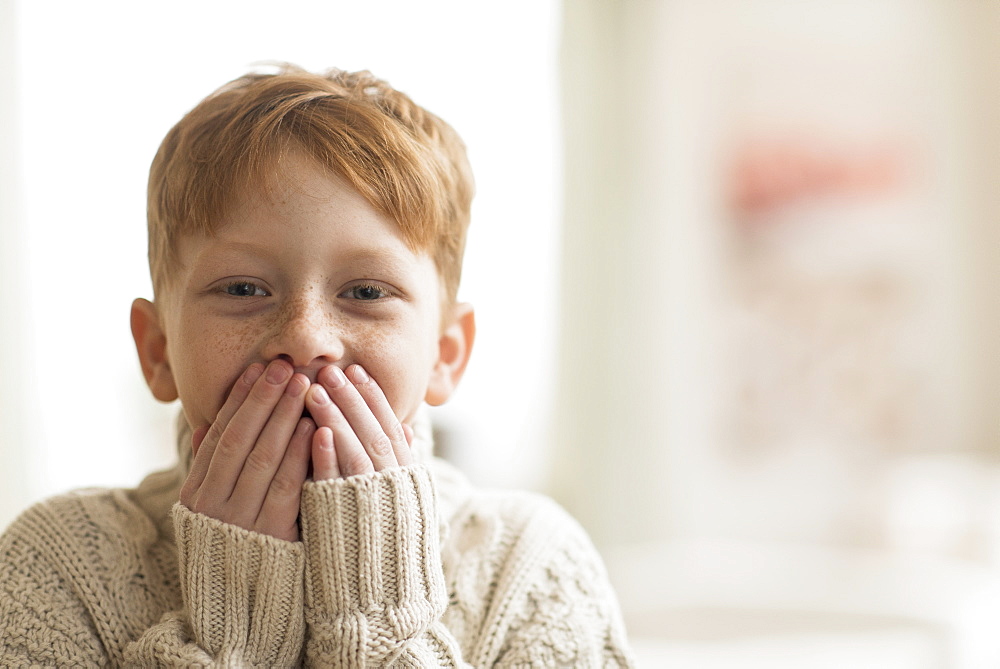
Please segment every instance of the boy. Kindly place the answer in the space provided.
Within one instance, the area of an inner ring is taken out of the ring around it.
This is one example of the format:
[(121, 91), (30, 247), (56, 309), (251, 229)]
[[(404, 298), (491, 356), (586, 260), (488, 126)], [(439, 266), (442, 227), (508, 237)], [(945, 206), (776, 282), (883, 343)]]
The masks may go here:
[(473, 187), (462, 143), (450, 127), (368, 73), (330, 72), (322, 76), (289, 67), (274, 75), (251, 74), (234, 81), (202, 102), (168, 133), (150, 169), (148, 218), (154, 301), (135, 300), (130, 319), (142, 370), (155, 398), (182, 401), (179, 466), (147, 477), (137, 489), (75, 493), (38, 504), (20, 517), (0, 540), (0, 665), (120, 666), (627, 666), (630, 662), (619, 614), (599, 559), (582, 530), (555, 505), (532, 494), (475, 491), (457, 472), (431, 456), (430, 429), (420, 406), (445, 402), (463, 375), (475, 334), (473, 311), (455, 300)]

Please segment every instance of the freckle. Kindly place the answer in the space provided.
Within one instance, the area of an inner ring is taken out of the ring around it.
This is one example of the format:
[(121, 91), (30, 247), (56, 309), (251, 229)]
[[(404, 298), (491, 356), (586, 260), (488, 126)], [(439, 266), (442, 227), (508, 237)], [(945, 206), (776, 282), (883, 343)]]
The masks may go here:
[(216, 334), (215, 349), (221, 353), (232, 355), (240, 354), (246, 350), (253, 338), (254, 332), (254, 327), (251, 323), (243, 322)]
[(392, 347), (389, 333), (393, 330), (390, 325), (383, 322), (367, 324), (358, 330), (358, 341), (362, 343), (364, 360), (370, 367), (381, 367), (392, 360)]

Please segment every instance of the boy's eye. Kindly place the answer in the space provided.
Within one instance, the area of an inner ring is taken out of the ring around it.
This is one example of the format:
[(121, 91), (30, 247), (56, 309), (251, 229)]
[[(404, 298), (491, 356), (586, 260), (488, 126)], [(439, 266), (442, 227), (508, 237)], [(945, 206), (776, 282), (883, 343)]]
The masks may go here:
[(248, 281), (237, 281), (226, 285), (224, 289), (225, 293), (232, 296), (241, 297), (249, 297), (266, 296), (268, 292), (256, 284)]
[(342, 295), (350, 298), (363, 301), (372, 301), (382, 299), (390, 296), (390, 293), (382, 287), (374, 284), (361, 284), (352, 287), (345, 291)]

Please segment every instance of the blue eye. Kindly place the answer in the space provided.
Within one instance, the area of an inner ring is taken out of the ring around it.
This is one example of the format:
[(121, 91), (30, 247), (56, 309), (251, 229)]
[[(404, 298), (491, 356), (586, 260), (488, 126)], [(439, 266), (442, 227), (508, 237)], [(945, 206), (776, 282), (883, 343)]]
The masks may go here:
[(385, 298), (390, 296), (389, 292), (380, 286), (373, 284), (362, 284), (352, 287), (345, 291), (344, 295), (356, 300), (365, 301), (374, 301)]
[(251, 297), (266, 296), (268, 292), (256, 284), (248, 281), (236, 281), (228, 284), (224, 288), (224, 292), (229, 295), (237, 297)]

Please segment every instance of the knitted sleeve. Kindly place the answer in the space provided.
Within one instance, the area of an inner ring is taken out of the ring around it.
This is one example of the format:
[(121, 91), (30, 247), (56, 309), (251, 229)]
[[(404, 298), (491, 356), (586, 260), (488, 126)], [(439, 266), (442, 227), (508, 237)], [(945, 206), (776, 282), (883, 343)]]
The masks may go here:
[(241, 530), (179, 508), (174, 513), (178, 554), (149, 518), (120, 490), (72, 493), (40, 503), (23, 513), (0, 538), (0, 666), (142, 666), (289, 666), (299, 662), (304, 634), (302, 610), (302, 546)]
[(192, 512), (178, 502), (172, 511), (176, 539), (183, 609), (166, 614), (126, 650), (126, 663), (135, 666), (239, 666), (270, 667), (293, 666), (299, 662), (304, 635), (302, 580), (303, 558), (301, 545), (256, 533)]
[(307, 483), (303, 492), (301, 525), (306, 554), (305, 604), (307, 665), (352, 667), (373, 666), (463, 666), (458, 643), (440, 621), (448, 602), (440, 558), (440, 532), (431, 477), (425, 466), (417, 465), (329, 481)]

